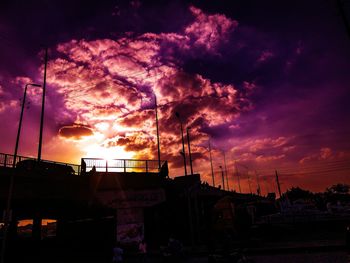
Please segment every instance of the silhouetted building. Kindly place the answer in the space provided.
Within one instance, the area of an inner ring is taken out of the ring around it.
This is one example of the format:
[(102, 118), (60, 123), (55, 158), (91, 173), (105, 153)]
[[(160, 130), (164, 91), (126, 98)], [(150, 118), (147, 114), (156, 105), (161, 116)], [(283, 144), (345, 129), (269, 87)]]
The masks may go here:
[[(41, 250), (44, 259), (50, 252), (57, 253), (64, 257), (65, 253), (51, 250), (56, 247), (72, 256), (98, 257), (107, 262), (111, 257), (110, 252), (116, 241), (127, 245), (135, 244), (144, 239), (152, 248), (167, 244), (169, 237), (176, 238), (188, 246), (197, 245), (219, 245), (228, 233), (231, 239), (239, 238), (243, 229), (252, 222), (254, 214), (260, 212), (253, 207), (263, 198), (257, 196), (220, 190), (201, 182), (199, 174), (168, 178), (168, 164), (164, 161), (160, 172), (154, 171), (158, 165), (157, 161), (147, 160), (121, 160), (107, 161), (100, 159), (84, 159), (81, 168), (52, 162), (35, 163), (32, 159), (19, 162), (16, 168), (0, 167), (0, 209), (5, 208), (10, 173), (15, 172), (15, 184), (12, 202), (12, 240), (19, 240), (18, 228), (23, 235), (31, 235), (29, 239), (46, 243), (48, 236), (53, 247), (47, 250)], [(26, 249), (38, 252), (38, 243), (32, 242)], [(247, 210), (248, 204), (252, 213)], [(31, 224), (24, 224), (29, 220)], [(50, 223), (44, 225), (45, 220)], [(19, 227), (16, 222), (21, 222)]]

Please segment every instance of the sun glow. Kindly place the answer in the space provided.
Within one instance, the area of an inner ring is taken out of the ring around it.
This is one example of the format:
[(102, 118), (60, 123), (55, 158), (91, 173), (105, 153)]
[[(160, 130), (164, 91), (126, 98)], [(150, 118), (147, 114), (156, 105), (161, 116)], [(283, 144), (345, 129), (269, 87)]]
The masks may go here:
[(106, 160), (119, 159), (131, 159), (134, 157), (135, 153), (133, 152), (129, 152), (125, 151), (123, 147), (118, 146), (106, 148), (99, 145), (89, 145), (84, 149), (86, 153), (86, 157), (89, 158), (102, 158)]

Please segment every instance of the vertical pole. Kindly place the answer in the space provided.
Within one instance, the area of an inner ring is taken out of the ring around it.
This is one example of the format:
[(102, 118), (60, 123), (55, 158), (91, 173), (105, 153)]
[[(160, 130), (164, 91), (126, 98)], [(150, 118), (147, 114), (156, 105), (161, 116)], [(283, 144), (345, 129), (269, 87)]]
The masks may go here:
[[(4, 219), (4, 229), (2, 245), (1, 258), (1, 263), (3, 263), (5, 259), (5, 252), (7, 243), (7, 239), (9, 226), (11, 219), (10, 220), (11, 208), (11, 202), (13, 193), (14, 181), (14, 170), (16, 163), (18, 148), (21, 130), (23, 116), (24, 108), (26, 98), (26, 94), (28, 85), (27, 83), (25, 86), (22, 104), (19, 123), (17, 133), (15, 147), (12, 165), (13, 170), (11, 171), (10, 176), (9, 189), (7, 199), (5, 214)], [(6, 166), (7, 159), (5, 154), (5, 156), (5, 168)]]
[(35, 241), (40, 241), (41, 239), (42, 223), (41, 215), (40, 214), (36, 214), (33, 219), (33, 225), (32, 232), (32, 236)]
[(224, 163), (225, 171), (226, 181), (227, 189), (229, 192), (229, 185), (227, 172), (226, 159), (225, 155), (225, 151), (223, 151)]
[(249, 170), (247, 173), (248, 179), (248, 183), (250, 194), (252, 194), (251, 183), (251, 179), (249, 174)]
[(158, 116), (157, 99), (156, 95), (154, 93), (155, 103), (155, 110), (156, 124), (157, 140), (158, 156), (158, 171), (159, 173), (161, 169), (161, 165), (160, 148), (160, 144), (159, 133)]
[(108, 171), (108, 160), (104, 160), (106, 161), (106, 168), (105, 166), (106, 170), (106, 174)]
[(221, 170), (222, 180), (223, 190), (225, 190), (225, 186), (224, 173), (222, 166), (219, 166), (219, 167)]
[(190, 143), (189, 128), (187, 126), (186, 131), (187, 135), (187, 139), (189, 154), (190, 167), (191, 171), (191, 175), (193, 175), (193, 171), (192, 160), (191, 152)]
[(277, 185), (280, 198), (281, 198), (281, 191), (278, 175), (277, 170), (275, 170), (276, 179), (276, 183)]
[(270, 192), (267, 181), (266, 176), (264, 179), (264, 182), (266, 190), (266, 194), (267, 196), (269, 192)]
[(146, 159), (145, 164), (146, 168), (146, 172), (148, 175), (148, 161)]
[(214, 174), (212, 161), (211, 148), (210, 139), (209, 141), (209, 154), (210, 158), (211, 170), (212, 177), (213, 187), (215, 187), (215, 185)]
[(239, 172), (237, 166), (237, 164), (235, 161), (235, 168), (238, 182), (239, 192), (241, 193), (240, 177)]
[(13, 163), (13, 168), (15, 168), (16, 159), (17, 159), (18, 148), (20, 136), (22, 123), (24, 108), (26, 100), (26, 95), (28, 84), (25, 85), (25, 86), (23, 98), (21, 110), (19, 123), (18, 128), (16, 140), (14, 156)]
[(180, 122), (181, 133), (182, 143), (182, 150), (184, 165), (185, 175), (187, 175), (186, 159), (185, 148), (184, 143), (183, 128), (182, 122), (180, 117), (179, 113), (176, 113), (176, 115), (178, 118)]
[(256, 170), (255, 170), (257, 185), (257, 192), (258, 196), (261, 196), (261, 190), (259, 180), (259, 176)]
[(46, 83), (47, 64), (48, 58), (48, 49), (46, 46), (45, 51), (45, 55), (44, 74), (43, 88), (42, 95), (42, 106), (41, 115), (40, 128), (39, 141), (38, 152), (38, 156), (37, 161), (40, 162), (41, 160), (42, 143), (43, 135), (44, 114), (45, 104)]
[(123, 164), (124, 162), (124, 173), (126, 173), (126, 161), (125, 158)]

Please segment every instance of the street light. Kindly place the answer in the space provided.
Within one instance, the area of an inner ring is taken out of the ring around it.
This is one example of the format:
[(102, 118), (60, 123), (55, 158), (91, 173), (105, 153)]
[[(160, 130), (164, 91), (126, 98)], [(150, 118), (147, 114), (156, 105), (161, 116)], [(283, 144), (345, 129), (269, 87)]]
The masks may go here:
[(212, 177), (213, 187), (215, 187), (215, 184), (214, 173), (212, 160), (211, 149), (210, 138), (208, 142), (209, 144), (209, 155), (210, 159), (211, 171)]
[(226, 182), (227, 189), (229, 192), (229, 185), (228, 176), (226, 162), (225, 151), (223, 151), (224, 163), (225, 170)]
[[(4, 229), (2, 246), (1, 257), (1, 262), (4, 262), (5, 251), (9, 224), (11, 217), (10, 219), (11, 202), (13, 193), (14, 181), (14, 170), (12, 170), (10, 174), (10, 182), (8, 195), (5, 213), (4, 218)], [(41, 85), (33, 83), (30, 83), (25, 85), (23, 100), (21, 108), (20, 118), (18, 128), (14, 153), (12, 167), (14, 169), (16, 165), (16, 163), (18, 148), (20, 137), (22, 123), (24, 108), (26, 97), (27, 90), (28, 86), (41, 87)]]
[(182, 145), (182, 150), (181, 155), (183, 156), (184, 164), (185, 175), (187, 175), (186, 159), (185, 150), (184, 142), (183, 131), (183, 127), (182, 122), (180, 116), (181, 115), (177, 112), (175, 112), (176, 117), (179, 119), (181, 129)]
[(238, 168), (236, 160), (234, 163), (235, 163), (235, 167), (237, 178), (239, 190), (240, 193), (242, 193), (241, 189), (240, 180), (240, 174)]
[(159, 132), (158, 118), (158, 114), (157, 99), (156, 94), (154, 94), (155, 104), (155, 110), (156, 124), (157, 140), (158, 156), (158, 171), (160, 174), (161, 168), (160, 151)]
[(41, 160), (42, 143), (43, 135), (44, 116), (45, 102), (46, 84), (47, 67), (48, 59), (48, 49), (46, 46), (45, 50), (44, 65), (44, 75), (43, 84), (42, 99), (42, 103), (40, 127), (39, 137), (38, 152), (37, 162), (39, 163)]
[(26, 97), (27, 90), (28, 86), (39, 87), (41, 87), (41, 85), (33, 83), (28, 83), (30, 84), (26, 84), (25, 87), (24, 92), (22, 105), (21, 110), (20, 117), (17, 134), (15, 148), (14, 155), (13, 168), (15, 168), (15, 166), (17, 155), (19, 142), (21, 130), (23, 116), (24, 108)]
[(191, 171), (191, 175), (193, 175), (193, 171), (192, 160), (191, 152), (190, 143), (189, 128), (190, 129), (189, 127), (186, 128), (187, 138), (188, 145), (189, 155), (190, 167)]
[(223, 190), (225, 190), (225, 186), (224, 182), (225, 184), (224, 179), (224, 172), (222, 166), (219, 166), (220, 170), (221, 168), (222, 182), (223, 186)]

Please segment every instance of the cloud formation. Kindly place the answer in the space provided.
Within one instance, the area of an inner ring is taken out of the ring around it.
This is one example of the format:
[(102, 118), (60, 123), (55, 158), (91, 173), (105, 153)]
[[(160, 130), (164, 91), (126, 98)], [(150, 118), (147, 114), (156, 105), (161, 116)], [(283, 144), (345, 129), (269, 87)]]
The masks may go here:
[[(67, 116), (75, 116), (74, 125), (60, 127), (59, 134), (66, 139), (73, 138), (78, 140), (86, 136), (98, 135), (98, 144), (106, 148), (121, 147), (126, 151), (132, 152), (137, 156), (156, 158), (154, 95), (158, 101), (159, 118), (162, 150), (174, 168), (181, 166), (179, 151), (180, 147), (179, 124), (174, 112), (179, 112), (184, 125), (191, 127), (194, 154), (201, 156), (201, 152), (196, 145), (208, 139), (205, 129), (231, 123), (243, 111), (249, 110), (252, 106), (248, 98), (236, 90), (235, 86), (212, 81), (199, 74), (185, 72), (182, 68), (182, 62), (178, 57), (208, 56), (206, 55), (220, 56), (220, 47), (226, 42), (239, 23), (221, 14), (208, 15), (199, 9), (192, 6), (190, 10), (194, 20), (179, 33), (147, 33), (137, 36), (126, 36), (118, 39), (76, 40), (58, 44), (56, 57), (48, 62), (48, 84), (53, 87), (56, 94), (60, 94), (64, 108), (61, 113), (65, 112)], [(245, 85), (251, 90), (253, 86)], [(115, 158), (122, 157), (116, 154)]]
[[(181, 147), (180, 124), (174, 113), (179, 112), (184, 128), (190, 127), (191, 145), (195, 171), (201, 173), (202, 179), (211, 182), (210, 166), (208, 159), (208, 141), (211, 137), (214, 171), (220, 179), (219, 166), (223, 166), (223, 150), (226, 154), (227, 165), (232, 176), (236, 162), (242, 171), (242, 184), (248, 185), (248, 172), (260, 171), (271, 183), (275, 168), (283, 167), (281, 178), (287, 178), (283, 183), (286, 188), (291, 181), (307, 177), (298, 170), (307, 166), (317, 169), (327, 162), (343, 161), (347, 158), (350, 147), (347, 141), (349, 125), (343, 121), (349, 108), (342, 106), (342, 114), (337, 105), (347, 105), (348, 100), (347, 77), (348, 60), (344, 50), (331, 44), (335, 38), (323, 39), (314, 32), (307, 32), (303, 19), (290, 21), (281, 15), (277, 24), (272, 16), (278, 13), (272, 6), (270, 16), (261, 11), (259, 16), (245, 15), (260, 10), (246, 6), (249, 12), (235, 13), (246, 4), (233, 2), (226, 6), (201, 4), (200, 8), (174, 1), (171, 5), (149, 5), (141, 0), (111, 8), (107, 5), (98, 12), (97, 20), (91, 20), (90, 8), (84, 25), (80, 17), (76, 27), (68, 28), (63, 23), (59, 29), (53, 25), (45, 27), (56, 30), (50, 34), (57, 36), (50, 47), (48, 70), (43, 152), (45, 159), (78, 163), (81, 157), (124, 158), (156, 158), (155, 96), (157, 97), (161, 142), (161, 158), (169, 161), (171, 175), (183, 175), (183, 161), (180, 153)], [(2, 151), (12, 152), (16, 128), (24, 85), (30, 82), (42, 83), (43, 67), (38, 67), (40, 54), (26, 61), (13, 59), (16, 63), (14, 78), (2, 70), (0, 77), (0, 113), (2, 122), (15, 124), (0, 126), (0, 133), (3, 137)], [(41, 89), (30, 88), (27, 95), (20, 151), (23, 155), (35, 155), (41, 107)], [(317, 25), (322, 31), (322, 36), (335, 34), (333, 29)], [(8, 53), (23, 57), (23, 51), (10, 49)], [(17, 34), (24, 39), (31, 37), (23, 30)], [(27, 25), (27, 29), (40, 27), (41, 23)], [(24, 41), (19, 41), (21, 49), (30, 49), (29, 45), (21, 46)], [(343, 164), (333, 164), (338, 168), (345, 169)], [(82, 8), (77, 3), (74, 13)], [(64, 18), (68, 13), (56, 12)], [(4, 62), (0, 67), (8, 69)], [(106, 20), (101, 22), (101, 14)], [(239, 16), (239, 24), (234, 18)], [(303, 24), (299, 29), (296, 23)], [(154, 13), (161, 15), (153, 18)], [(290, 32), (298, 32), (297, 36)]]
[(80, 139), (85, 136), (89, 136), (93, 135), (93, 133), (90, 128), (84, 126), (78, 125), (74, 125), (70, 126), (65, 126), (59, 129), (59, 135), (66, 138), (79, 139)]

